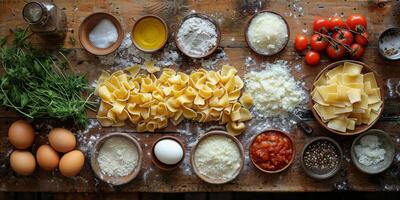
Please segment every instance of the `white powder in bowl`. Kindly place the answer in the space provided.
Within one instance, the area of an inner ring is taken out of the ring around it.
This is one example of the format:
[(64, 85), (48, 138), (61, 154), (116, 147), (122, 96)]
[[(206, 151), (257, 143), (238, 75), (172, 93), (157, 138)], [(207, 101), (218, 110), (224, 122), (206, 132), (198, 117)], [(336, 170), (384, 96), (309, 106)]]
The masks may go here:
[(98, 163), (102, 173), (108, 176), (125, 176), (129, 174), (137, 167), (138, 163), (138, 151), (135, 145), (130, 141), (124, 138), (120, 137), (113, 137), (106, 140), (101, 147), (97, 159)]
[(288, 39), (288, 31), (287, 26), (284, 20), (278, 15), (273, 13), (265, 12), (256, 15), (251, 21), (247, 33), (247, 38), (252, 47), (258, 52), (265, 55), (270, 55), (274, 54), (278, 52), (285, 46)]
[(355, 152), (359, 162), (364, 165), (367, 166), (375, 165), (383, 161), (385, 157), (386, 151), (383, 147), (382, 149), (382, 144), (379, 140), (379, 138), (375, 135), (366, 135), (361, 138), (359, 144), (355, 146)]
[(116, 42), (118, 38), (118, 33), (117, 29), (113, 23), (113, 22), (107, 19), (103, 19), (93, 28), (89, 34), (89, 39), (90, 41), (95, 47), (100, 48), (107, 48)]
[(194, 157), (195, 162), (195, 166), (199, 172), (201, 174), (209, 178), (216, 180), (226, 180), (232, 178), (237, 172), (240, 167), (241, 159), (240, 151), (236, 143), (231, 139), (227, 137), (220, 135), (213, 135), (215, 136), (210, 136), (201, 141), (197, 147)]
[(182, 51), (186, 54), (190, 56), (196, 57), (200, 57), (204, 55), (217, 45), (217, 38), (218, 38), (216, 26), (211, 22), (209, 20), (198, 17), (191, 17), (184, 21), (178, 31), (177, 36), (177, 41), (180, 46)]

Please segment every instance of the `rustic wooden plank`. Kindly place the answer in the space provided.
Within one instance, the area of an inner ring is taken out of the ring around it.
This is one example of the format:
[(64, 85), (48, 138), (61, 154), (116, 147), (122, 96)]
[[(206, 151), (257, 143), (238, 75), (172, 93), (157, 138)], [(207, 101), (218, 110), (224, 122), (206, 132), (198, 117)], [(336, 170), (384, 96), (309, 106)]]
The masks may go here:
[[(72, 178), (63, 177), (57, 172), (48, 172), (38, 169), (32, 176), (24, 177), (13, 174), (7, 163), (2, 178), (0, 191), (16, 191), (91, 192), (98, 191), (143, 192), (147, 191), (162, 192), (215, 191), (324, 191), (349, 189), (367, 191), (375, 191), (389, 186), (395, 189), (399, 187), (399, 180), (390, 175), (390, 171), (380, 176), (369, 176), (358, 171), (351, 163), (348, 150), (354, 137), (346, 137), (333, 135), (314, 122), (309, 122), (315, 131), (315, 135), (329, 135), (338, 141), (345, 151), (346, 157), (342, 172), (331, 179), (324, 181), (317, 181), (305, 176), (300, 166), (299, 153), (305, 142), (312, 138), (306, 136), (295, 127), (291, 132), (297, 150), (295, 162), (288, 170), (282, 173), (273, 175), (263, 174), (254, 167), (246, 156), (244, 169), (237, 179), (232, 182), (222, 186), (206, 184), (194, 175), (189, 164), (189, 158), (187, 154), (183, 165), (172, 173), (159, 173), (151, 163), (149, 158), (150, 144), (161, 134), (144, 134), (130, 133), (139, 139), (143, 149), (145, 157), (141, 172), (135, 180), (128, 184), (118, 187), (112, 187), (95, 178), (87, 161), (79, 176)], [(107, 133), (115, 131), (130, 131), (129, 129), (117, 128), (106, 129), (96, 126), (86, 133), (85, 139), (80, 139), (79, 148), (89, 154), (91, 147), (87, 145), (92, 142), (91, 137), (96, 138)], [(395, 140), (399, 138), (398, 131), (400, 125), (396, 122), (382, 122), (373, 127), (389, 132)], [(6, 141), (6, 126), (1, 126), (0, 131), (0, 142), (1, 140), (0, 151), (6, 159), (12, 148)], [(204, 130), (192, 135), (174, 134), (186, 141), (188, 153), (193, 142)], [(46, 142), (46, 132), (42, 132), (31, 149), (34, 153), (39, 144)], [(247, 156), (249, 141), (254, 132), (239, 137), (245, 148)], [(15, 119), (0, 119), (0, 124), (8, 124)], [(396, 143), (398, 149), (400, 143)]]
[[(207, 13), (218, 20), (222, 33), (221, 45), (229, 59), (223, 62), (236, 66), (241, 76), (246, 72), (245, 59), (249, 57), (254, 58), (257, 63), (281, 59), (291, 61), (291, 67), (301, 63), (301, 68), (292, 67), (292, 72), (295, 77), (305, 82), (305, 87), (309, 88), (315, 76), (323, 67), (332, 62), (324, 57), (320, 65), (312, 67), (305, 65), (303, 59), (293, 51), (293, 40), (296, 33), (310, 34), (312, 21), (316, 16), (347, 15), (354, 12), (365, 14), (369, 20), (370, 44), (362, 61), (372, 66), (385, 81), (394, 80), (398, 82), (400, 77), (400, 62), (390, 62), (383, 59), (377, 54), (376, 44), (379, 33), (388, 27), (400, 24), (393, 12), (399, 3), (395, 1), (380, 4), (365, 0), (342, 1), (328, 0), (316, 2), (310, 1), (282, 1), (278, 0), (266, 1), (259, 6), (252, 6), (245, 3), (254, 1), (188, 1), (178, 0), (174, 1), (140, 0), (134, 2), (129, 0), (120, 0), (108, 1), (104, 0), (70, 1), (53, 0), (56, 4), (67, 13), (69, 32), (62, 46), (72, 50), (70, 56), (72, 63), (77, 64), (75, 70), (87, 75), (91, 83), (97, 79), (101, 70), (110, 70), (109, 66), (101, 65), (96, 57), (85, 52), (78, 43), (74, 45), (69, 42), (69, 37), (76, 38), (80, 22), (89, 14), (96, 11), (106, 11), (116, 15), (123, 25), (125, 32), (129, 32), (135, 19), (145, 14), (157, 14), (164, 17), (172, 28), (183, 16), (193, 11)], [(348, 150), (353, 137), (341, 137), (332, 135), (313, 121), (308, 122), (315, 130), (315, 135), (329, 135), (338, 140), (346, 151), (346, 159), (341, 173), (327, 181), (316, 181), (305, 176), (300, 166), (299, 153), (305, 142), (311, 138), (303, 136), (301, 131), (294, 127), (291, 132), (296, 144), (297, 158), (291, 168), (281, 174), (271, 175), (263, 174), (254, 168), (247, 157), (245, 168), (238, 178), (231, 183), (221, 186), (210, 185), (203, 182), (194, 175), (190, 167), (187, 154), (184, 165), (173, 173), (160, 173), (151, 164), (148, 158), (151, 144), (161, 134), (136, 134), (131, 126), (116, 128), (101, 128), (95, 120), (91, 120), (91, 128), (78, 133), (80, 148), (88, 155), (96, 138), (107, 133), (117, 131), (128, 132), (140, 139), (146, 158), (141, 172), (137, 179), (126, 185), (118, 187), (113, 187), (98, 180), (90, 169), (88, 159), (80, 175), (74, 178), (64, 178), (57, 172), (45, 172), (39, 169), (32, 176), (22, 177), (12, 173), (7, 163), (0, 166), (0, 175), (2, 179), (0, 191), (40, 191), (63, 192), (140, 192), (151, 191), (158, 192), (219, 191), (223, 192), (236, 191), (323, 191), (351, 189), (360, 191), (399, 190), (400, 184), (398, 179), (389, 171), (381, 175), (373, 176), (362, 174), (350, 163)], [(276, 56), (264, 57), (256, 55), (247, 48), (244, 38), (244, 26), (254, 9), (260, 10), (265, 9), (281, 13), (287, 20), (291, 28), (291, 35), (289, 44), (283, 52)], [(20, 14), (25, 1), (19, 0), (6, 0), (0, 2), (0, 37), (9, 34), (8, 29), (17, 26), (25, 26)], [(0, 110), (0, 160), (7, 160), (12, 147), (7, 141), (7, 128), (16, 118), (15, 113)], [(186, 140), (188, 151), (199, 135), (212, 128), (211, 126), (190, 124), (191, 133), (176, 134)], [(373, 127), (390, 132), (399, 149), (399, 126), (397, 122), (382, 121)], [(385, 114), (400, 115), (398, 104), (400, 95), (390, 95), (387, 87), (387, 100)], [(34, 153), (39, 145), (46, 142), (47, 128), (42, 128), (35, 145), (31, 148)], [(240, 138), (246, 150), (254, 131), (249, 131)], [(132, 198), (160, 199), (165, 196), (158, 194), (143, 194)], [(47, 48), (53, 48), (35, 36), (32, 41), (37, 45)], [(171, 126), (162, 131), (177, 130), (187, 130), (183, 124), (177, 127)], [(86, 198), (98, 199), (100, 195), (82, 194)], [(71, 195), (60, 195), (60, 199), (76, 199)], [(191, 62), (184, 64), (197, 69), (198, 64)], [(52, 126), (67, 126), (69, 125), (53, 122)], [(88, 112), (89, 117), (94, 118), (96, 113)], [(171, 6), (173, 1), (178, 6)], [(304, 11), (300, 11), (300, 6)]]
[(223, 193), (218, 192), (216, 193), (211, 193), (209, 194), (209, 198), (207, 199), (212, 200), (222, 200), (220, 199), (228, 200), (232, 200), (233, 198), (233, 197), (232, 193), (228, 192), (221, 192)]
[(198, 193), (185, 193), (184, 198), (186, 200), (207, 200), (207, 193), (204, 193), (200, 192)]
[(99, 200), (103, 199), (112, 200), (139, 200), (140, 198), (139, 199), (140, 194), (138, 193), (53, 193), (49, 195), (52, 195), (54, 200)]
[(160, 193), (141, 193), (140, 195), (140, 199), (143, 200), (163, 200), (164, 194)]

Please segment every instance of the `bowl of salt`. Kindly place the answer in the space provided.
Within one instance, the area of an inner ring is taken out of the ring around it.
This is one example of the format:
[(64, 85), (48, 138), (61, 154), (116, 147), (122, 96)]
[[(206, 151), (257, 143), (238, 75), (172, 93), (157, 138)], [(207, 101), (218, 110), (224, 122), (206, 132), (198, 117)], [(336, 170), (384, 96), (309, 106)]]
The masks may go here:
[(97, 12), (90, 15), (86, 17), (80, 25), (78, 34), (80, 42), (84, 49), (91, 53), (95, 55), (107, 55), (113, 52), (118, 49), (122, 42), (124, 36), (122, 26), (120, 22), (112, 15), (108, 13), (101, 12)]

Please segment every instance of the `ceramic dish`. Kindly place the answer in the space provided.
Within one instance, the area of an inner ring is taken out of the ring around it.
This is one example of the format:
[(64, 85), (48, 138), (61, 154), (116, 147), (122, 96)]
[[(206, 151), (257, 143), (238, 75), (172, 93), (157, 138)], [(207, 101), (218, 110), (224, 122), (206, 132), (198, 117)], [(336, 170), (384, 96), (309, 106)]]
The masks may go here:
[[(313, 106), (315, 102), (314, 100), (310, 101), (313, 115), (317, 119), (318, 123), (322, 125), (323, 127), (332, 132), (341, 135), (356, 135), (366, 131), (367, 130), (373, 126), (378, 120), (381, 115), (382, 115), (384, 108), (385, 99), (381, 98), (382, 102), (383, 102), (381, 108), (381, 109), (376, 120), (369, 125), (361, 124), (363, 125), (356, 125), (354, 130), (346, 130), (346, 132), (342, 132), (335, 130), (332, 129), (327, 126), (327, 123), (323, 122), (321, 118), (316, 111)], [(377, 73), (370, 67), (366, 64), (362, 62), (358, 61), (350, 60), (345, 60), (341, 61), (335, 62), (329, 65), (320, 71), (318, 75), (314, 79), (313, 83), (317, 81), (319, 77), (326, 73), (328, 71), (340, 65), (342, 65), (346, 62), (349, 62), (358, 64), (363, 66), (362, 72), (361, 73), (363, 74), (371, 72), (373, 72), (378, 86), (380, 89), (381, 97), (384, 97), (385, 95), (385, 90), (384, 92), (385, 87), (383, 81)], [(314, 85), (312, 85), (311, 91), (315, 90), (314, 89)]]
[[(174, 40), (177, 47), (182, 53), (189, 57), (197, 59), (207, 57), (214, 53), (215, 51), (218, 47), (220, 43), (221, 37), (221, 33), (218, 25), (215, 20), (207, 15), (200, 13), (193, 13), (195, 14), (191, 14), (184, 17), (181, 22), (176, 29), (174, 35)], [(179, 43), (177, 37), (178, 32), (182, 25), (184, 21), (193, 17), (197, 17), (205, 19), (211, 22), (216, 27), (217, 37), (216, 45), (205, 54), (203, 55), (197, 56), (191, 55), (184, 51), (180, 44)]]
[[(333, 177), (340, 169), (342, 161), (343, 155), (340, 145), (334, 140), (328, 137), (316, 137), (306, 143), (302, 151), (301, 158), (301, 164), (304, 171), (307, 175), (311, 177), (316, 179), (321, 180), (327, 179)], [(336, 150), (339, 155), (339, 162), (335, 167), (334, 169), (327, 171), (322, 172), (322, 171), (314, 169), (311, 169), (305, 166), (304, 159), (304, 155), (306, 151), (309, 146), (318, 141), (325, 141), (329, 142), (334, 145)]]
[[(97, 177), (104, 181), (113, 185), (122, 185), (127, 183), (134, 179), (139, 173), (141, 169), (143, 157), (143, 154), (142, 149), (138, 141), (132, 136), (128, 134), (124, 133), (110, 133), (100, 138), (96, 143), (91, 153), (91, 165), (92, 169)], [(100, 149), (106, 140), (107, 140), (113, 137), (121, 137), (125, 139), (130, 141), (137, 149), (138, 153), (138, 163), (135, 169), (129, 174), (125, 176), (119, 177), (108, 176), (102, 173), (99, 165), (97, 161), (97, 157)]]
[[(191, 150), (191, 155), (190, 159), (192, 167), (195, 173), (199, 178), (208, 183), (213, 184), (222, 184), (227, 183), (233, 180), (238, 176), (242, 169), (244, 165), (244, 158), (245, 160), (243, 147), (239, 140), (235, 137), (231, 135), (224, 131), (215, 130), (207, 133), (201, 136)], [(198, 146), (205, 138), (207, 138), (211, 136), (217, 136), (215, 135), (220, 135), (226, 137), (230, 139), (236, 144), (239, 149), (241, 159), (240, 166), (238, 169), (231, 178), (227, 179), (221, 180), (210, 179), (210, 178), (200, 173), (196, 166), (195, 159), (195, 153)]]
[(400, 60), (400, 28), (389, 28), (382, 32), (380, 36), (379, 35), (378, 45), (379, 53), (385, 58), (389, 60)]
[[(131, 38), (132, 42), (135, 46), (135, 47), (144, 52), (146, 52), (150, 53), (155, 52), (163, 48), (165, 45), (168, 39), (168, 27), (164, 20), (161, 18), (155, 15), (145, 15), (137, 20), (134, 25), (131, 32)], [(160, 47), (159, 48), (150, 50), (142, 48), (138, 44), (134, 38), (134, 31), (138, 24), (143, 20), (147, 19), (149, 18), (153, 18), (157, 20), (162, 23), (165, 30), (165, 34), (164, 38), (165, 38), (162, 43)]]
[[(251, 161), (256, 168), (265, 173), (267, 173), (272, 174), (281, 172), (285, 170), (293, 163), (296, 153), (293, 140), (292, 139), (289, 134), (283, 131), (275, 129), (267, 129), (269, 130), (265, 130), (259, 133), (253, 137), (250, 143), (249, 149), (249, 156), (251, 160)], [(270, 170), (266, 170), (262, 168), (257, 164), (255, 162), (252, 155), (251, 154), (251, 148), (257, 137), (258, 136), (264, 133), (269, 133), (271, 132), (277, 132), (280, 134), (281, 134), (287, 138), (288, 138), (291, 144), (293, 152), (292, 151), (292, 156), (288, 164), (284, 167), (277, 170), (272, 171)]]
[[(158, 139), (152, 144), (151, 153), (151, 159), (153, 164), (159, 169), (163, 171), (170, 171), (174, 170), (179, 167), (182, 163), (185, 157), (185, 147), (181, 140), (178, 138), (174, 136), (163, 136)], [(173, 165), (170, 165), (160, 162), (155, 155), (154, 150), (156, 144), (163, 139), (171, 139), (179, 143), (182, 148), (183, 152), (183, 156), (181, 160), (177, 163)]]
[[(394, 159), (395, 153), (395, 146), (389, 134), (381, 130), (376, 129), (372, 129), (357, 137), (353, 142), (351, 148), (351, 158), (354, 164), (359, 170), (368, 174), (377, 174), (382, 172), (389, 168), (392, 163)], [(380, 142), (382, 143), (382, 147), (384, 148), (386, 152), (384, 158), (384, 160), (375, 165), (366, 166), (366, 165), (361, 164), (358, 160), (358, 158), (355, 152), (355, 146), (359, 144), (362, 137), (366, 136), (369, 135), (374, 135), (378, 137)]]
[[(266, 56), (270, 56), (275, 55), (281, 52), (287, 46), (290, 36), (290, 32), (289, 25), (286, 20), (283, 16), (275, 12), (271, 11), (261, 11), (256, 13), (247, 21), (247, 22), (245, 30), (245, 41), (252, 51), (260, 55)], [(263, 13), (270, 13), (278, 16), (283, 20), (287, 27), (287, 31), (288, 35), (286, 39), (285, 43), (279, 50), (272, 54), (264, 53), (266, 52), (261, 52), (257, 51), (250, 42), (248, 36), (248, 30), (250, 25), (252, 21), (258, 14), (262, 14)]]
[[(114, 51), (118, 49), (121, 44), (124, 37), (124, 35), (122, 27), (119, 21), (112, 15), (108, 13), (101, 12), (97, 12), (90, 15), (85, 18), (81, 24), (78, 32), (79, 40), (84, 49), (91, 53), (95, 55), (107, 55), (114, 52)], [(114, 25), (116, 28), (118, 33), (118, 37), (115, 43), (110, 46), (106, 48), (99, 48), (94, 46), (91, 42), (89, 38), (89, 34), (98, 23), (103, 19), (107, 19), (111, 21)]]

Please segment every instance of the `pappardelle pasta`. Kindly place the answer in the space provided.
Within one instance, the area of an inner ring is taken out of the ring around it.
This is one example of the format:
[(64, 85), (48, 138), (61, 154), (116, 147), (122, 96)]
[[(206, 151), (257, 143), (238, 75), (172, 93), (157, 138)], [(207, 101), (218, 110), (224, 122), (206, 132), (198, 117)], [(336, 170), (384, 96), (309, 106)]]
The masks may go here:
[(102, 126), (124, 126), (127, 119), (137, 126), (137, 131), (142, 132), (146, 131), (153, 132), (157, 129), (165, 128), (168, 124), (168, 120), (171, 120), (174, 125), (179, 124), (183, 119), (187, 119), (202, 122), (206, 122), (217, 121), (221, 124), (226, 124), (226, 128), (229, 133), (235, 135), (241, 134), (245, 129), (245, 121), (251, 120), (252, 116), (248, 108), (252, 105), (253, 101), (249, 95), (245, 94), (242, 96), (241, 91), (244, 85), (243, 81), (237, 74), (237, 70), (233, 67), (225, 64), (220, 71), (209, 71), (202, 69), (193, 72), (189, 75), (181, 72), (177, 72), (169, 68), (164, 68), (158, 79), (153, 73), (161, 70), (155, 67), (153, 63), (144, 63), (149, 74), (139, 74), (140, 66), (138, 65), (122, 70), (117, 71), (112, 74), (104, 71), (99, 78), (95, 93), (101, 98), (101, 103), (98, 111), (97, 118)]

